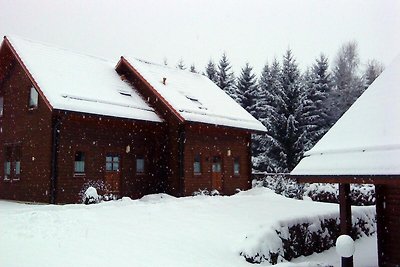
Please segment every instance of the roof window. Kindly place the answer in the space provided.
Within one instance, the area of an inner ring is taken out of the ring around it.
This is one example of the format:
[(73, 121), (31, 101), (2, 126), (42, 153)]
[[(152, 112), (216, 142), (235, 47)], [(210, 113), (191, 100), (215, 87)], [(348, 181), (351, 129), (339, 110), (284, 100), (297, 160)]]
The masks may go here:
[(121, 95), (126, 96), (132, 97), (130, 96), (132, 96), (132, 92), (124, 89), (119, 89), (118, 91)]
[(186, 98), (192, 101), (192, 103), (193, 103), (200, 109), (208, 110), (207, 109), (207, 108), (203, 106), (203, 104), (196, 98), (192, 96), (185, 95)]

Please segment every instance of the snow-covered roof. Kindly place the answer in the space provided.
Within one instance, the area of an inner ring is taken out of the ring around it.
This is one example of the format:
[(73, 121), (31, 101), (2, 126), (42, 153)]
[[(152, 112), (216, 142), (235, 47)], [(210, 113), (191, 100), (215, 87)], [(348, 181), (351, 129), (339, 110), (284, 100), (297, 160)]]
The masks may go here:
[(120, 79), (114, 68), (114, 64), (104, 59), (72, 52), (64, 49), (14, 36), (7, 36), (7, 38), (52, 107), (56, 109), (73, 111), (148, 121), (158, 122), (162, 121), (155, 112), (153, 108), (148, 105), (133, 88)]
[[(227, 94), (204, 75), (194, 73), (148, 62), (127, 56), (129, 57), (124, 57), (129, 63), (172, 107), (184, 120), (194, 122), (200, 122), (210, 124), (260, 131), (266, 131), (264, 126), (231, 98)], [(163, 78), (167, 78), (165, 84), (163, 84)]]
[(310, 151), (306, 152), (305, 156), (290, 174), (297, 175), (396, 175), (400, 174), (400, 56), (398, 56), (337, 122)]

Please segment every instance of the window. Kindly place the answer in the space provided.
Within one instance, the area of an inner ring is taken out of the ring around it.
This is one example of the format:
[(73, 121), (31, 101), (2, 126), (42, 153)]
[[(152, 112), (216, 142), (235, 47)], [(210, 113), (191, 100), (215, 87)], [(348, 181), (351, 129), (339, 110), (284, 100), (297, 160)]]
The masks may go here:
[(0, 116), (3, 116), (4, 104), (4, 98), (2, 97), (0, 97)]
[(240, 173), (240, 159), (239, 157), (235, 157), (234, 160), (234, 175), (239, 175)]
[(21, 146), (19, 145), (8, 145), (4, 147), (4, 153), (5, 151), (4, 158), (5, 158), (4, 165), (4, 180), (18, 180), (20, 179), (21, 169)]
[(141, 174), (145, 173), (144, 172), (144, 160), (141, 156), (140, 158), (137, 158), (136, 161), (136, 173)]
[(212, 172), (215, 173), (220, 173), (221, 171), (221, 157), (217, 156), (215, 156), (214, 158), (213, 156), (212, 168)]
[(6, 180), (10, 180), (11, 178), (11, 169), (12, 151), (12, 146), (6, 146), (5, 149), (5, 154), (4, 171), (4, 179)]
[(15, 174), (14, 179), (19, 179), (20, 177), (19, 178), (21, 171), (21, 146), (15, 146), (14, 149), (14, 168)]
[(203, 104), (195, 97), (187, 95), (185, 95), (187, 99), (188, 99), (196, 106), (200, 109), (208, 110), (207, 109), (207, 108), (203, 106)]
[(85, 156), (84, 152), (78, 151), (75, 153), (74, 168), (74, 173), (77, 174), (84, 174), (85, 172)]
[(38, 93), (37, 91), (33, 86), (30, 90), (29, 107), (30, 109), (37, 108), (38, 106)]
[(196, 174), (200, 174), (201, 172), (201, 158), (199, 154), (196, 154), (194, 157), (193, 170), (195, 175)]
[(119, 171), (119, 164), (120, 162), (119, 155), (109, 154), (107, 154), (106, 157), (106, 171)]

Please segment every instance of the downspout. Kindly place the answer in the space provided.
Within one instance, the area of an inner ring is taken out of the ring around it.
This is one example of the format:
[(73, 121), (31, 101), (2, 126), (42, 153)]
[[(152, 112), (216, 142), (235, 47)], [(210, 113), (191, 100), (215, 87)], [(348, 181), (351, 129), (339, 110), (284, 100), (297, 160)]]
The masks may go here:
[(180, 125), (178, 131), (179, 136), (178, 139), (178, 148), (179, 168), (179, 194), (180, 196), (184, 196), (184, 154), (185, 140), (186, 142), (185, 135), (185, 130), (184, 125)]
[(57, 116), (53, 122), (52, 131), (52, 141), (51, 162), (51, 170), (50, 191), (50, 204), (56, 204), (57, 190), (57, 180), (58, 176), (57, 169), (58, 154), (59, 136), (60, 129), (59, 129), (61, 122), (59, 118)]

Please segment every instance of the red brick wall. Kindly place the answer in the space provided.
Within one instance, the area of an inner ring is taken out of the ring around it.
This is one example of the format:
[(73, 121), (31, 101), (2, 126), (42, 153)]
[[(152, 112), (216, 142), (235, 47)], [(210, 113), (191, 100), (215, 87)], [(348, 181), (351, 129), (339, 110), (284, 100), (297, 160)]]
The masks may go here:
[[(0, 83), (0, 95), (4, 97), (4, 114), (0, 119), (0, 182), (0, 198), (6, 199), (41, 202), (49, 202), (50, 194), (50, 176), (51, 154), (51, 111), (39, 95), (38, 109), (29, 110), (28, 105), (29, 96), (32, 85), (28, 77), (24, 72), (21, 66), (13, 59), (11, 71), (3, 79)], [(15, 144), (20, 142), (21, 150), (21, 173), (19, 181), (4, 181), (4, 144)], [(0, 65), (5, 63), (0, 60)]]
[[(128, 196), (132, 198), (138, 198), (146, 194), (162, 192), (163, 175), (159, 166), (164, 164), (160, 155), (161, 145), (158, 139), (162, 135), (163, 127), (159, 124), (137, 121), (108, 118), (90, 115), (74, 114), (61, 116), (61, 123), (58, 163), (58, 191), (57, 202), (61, 203), (70, 202), (79, 202), (81, 198), (80, 194), (89, 182), (105, 182), (105, 158), (107, 153), (115, 153), (120, 155), (121, 161), (121, 196)], [(76, 151), (83, 151), (85, 155), (85, 175), (74, 175), (74, 157)], [(145, 160), (145, 174), (136, 174), (136, 156), (143, 156)], [(130, 145), (130, 152), (126, 153), (126, 147)]]
[[(212, 156), (220, 156), (222, 159), (222, 168), (223, 190), (221, 193), (228, 195), (234, 194), (237, 189), (249, 189), (251, 180), (250, 143), (250, 134), (243, 131), (221, 127), (210, 126), (197, 124), (191, 124), (186, 127), (186, 137), (184, 154), (185, 164), (184, 195), (191, 195), (196, 191), (200, 189), (212, 190), (211, 178)], [(201, 155), (201, 175), (194, 174), (193, 169), (194, 155), (198, 153)], [(233, 170), (234, 157), (240, 157), (240, 175), (234, 175)], [(227, 154), (230, 149), (230, 155)]]
[(161, 141), (165, 143), (165, 147), (163, 156), (166, 160), (166, 175), (167, 179), (166, 186), (166, 192), (177, 197), (181, 194), (181, 183), (179, 175), (179, 124), (180, 124), (179, 120), (171, 109), (162, 101), (159, 98), (149, 87), (136, 73), (132, 71), (128, 65), (121, 61), (116, 70), (120, 75), (124, 75), (128, 80), (144, 98), (149, 105), (153, 107), (156, 111), (165, 121), (166, 134), (161, 137)]

